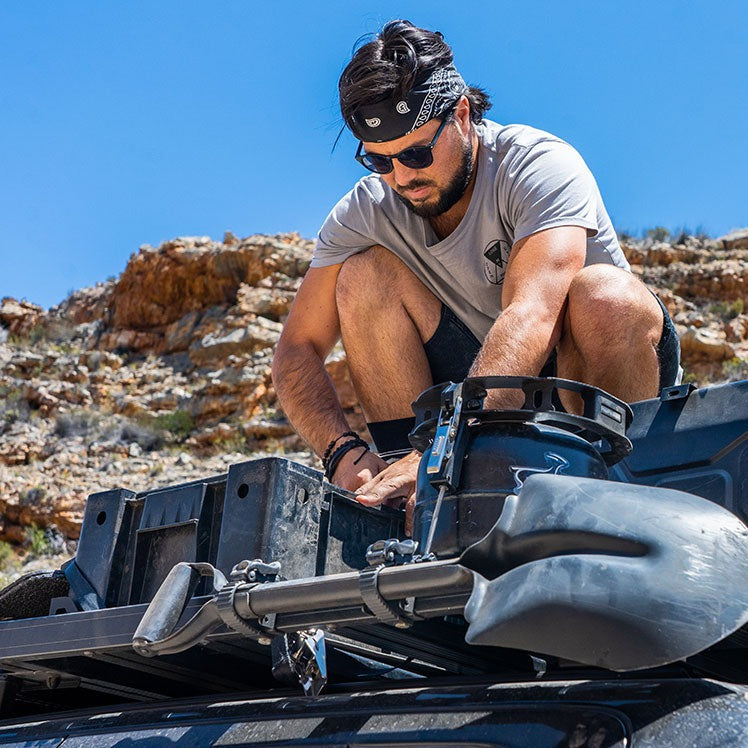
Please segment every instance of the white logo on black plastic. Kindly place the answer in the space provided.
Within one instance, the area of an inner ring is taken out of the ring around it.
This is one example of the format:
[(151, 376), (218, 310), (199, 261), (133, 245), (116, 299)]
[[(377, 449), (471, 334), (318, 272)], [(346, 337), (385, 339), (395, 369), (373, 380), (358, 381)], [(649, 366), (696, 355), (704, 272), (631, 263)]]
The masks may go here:
[(544, 473), (559, 474), (565, 471), (569, 466), (569, 462), (561, 456), (551, 452), (545, 452), (544, 457), (548, 468), (542, 469), (526, 466), (511, 466), (511, 468), (515, 482), (515, 489), (521, 489), (526, 479), (531, 475)]
[(376, 117), (368, 119), (365, 119), (365, 123), (371, 128), (374, 128), (378, 127), (381, 123), (381, 119)]
[(396, 111), (401, 115), (409, 113), (410, 111), (406, 101), (402, 100), (396, 105)]

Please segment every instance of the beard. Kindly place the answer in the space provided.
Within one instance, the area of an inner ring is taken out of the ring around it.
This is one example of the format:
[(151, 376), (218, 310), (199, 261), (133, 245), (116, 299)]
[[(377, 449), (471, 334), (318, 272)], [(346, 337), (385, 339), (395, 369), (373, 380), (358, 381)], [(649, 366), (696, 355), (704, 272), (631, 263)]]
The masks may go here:
[[(463, 144), (459, 168), (445, 188), (441, 191), (436, 199), (430, 202), (414, 203), (396, 191), (394, 191), (396, 197), (413, 213), (423, 218), (430, 218), (438, 216), (446, 212), (456, 204), (465, 193), (472, 179), (475, 165), (470, 141)], [(433, 182), (416, 179), (407, 185), (407, 189), (416, 189), (423, 186), (430, 186)]]

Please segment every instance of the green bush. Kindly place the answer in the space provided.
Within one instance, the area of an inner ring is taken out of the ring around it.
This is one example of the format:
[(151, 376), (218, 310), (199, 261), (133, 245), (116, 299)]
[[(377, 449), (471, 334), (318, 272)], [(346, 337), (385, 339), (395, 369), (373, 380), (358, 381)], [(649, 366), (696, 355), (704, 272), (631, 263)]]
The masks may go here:
[(10, 543), (4, 541), (0, 541), (0, 590), (9, 585), (16, 576), (19, 568), (18, 559)]
[(617, 234), (619, 241), (624, 242), (628, 242), (632, 241), (636, 239), (635, 233), (629, 230), (624, 229), (618, 231)]
[(741, 297), (731, 302), (725, 301), (719, 301), (712, 303), (709, 307), (709, 311), (725, 320), (729, 320), (735, 318), (744, 312), (744, 303)]
[(25, 397), (24, 392), (21, 388), (13, 387), (0, 387), (0, 424), (4, 422), (10, 424), (17, 421), (22, 422), (28, 422), (31, 409)]
[(47, 340), (47, 332), (44, 326), (40, 325), (37, 325), (30, 329), (29, 336), (29, 340), (32, 345), (42, 342)]
[(8, 542), (4, 541), (0, 541), (0, 570), (4, 569), (8, 562), (13, 556), (13, 551), (11, 546)]
[(153, 424), (156, 429), (170, 432), (179, 441), (184, 441), (191, 433), (195, 429), (195, 424), (191, 415), (186, 410), (178, 410), (173, 412), (159, 415), (154, 418)]
[(93, 411), (83, 410), (77, 410), (70, 413), (59, 414), (56, 418), (54, 431), (55, 435), (60, 437), (79, 436), (88, 436), (94, 433), (101, 420), (101, 415)]
[(115, 427), (115, 432), (109, 432), (114, 434), (114, 440), (127, 444), (135, 442), (145, 451), (149, 451), (160, 449), (163, 443), (162, 435), (158, 433), (151, 420), (142, 423), (138, 423), (126, 419), (118, 423)]
[(668, 229), (662, 226), (657, 226), (646, 231), (646, 236), (654, 241), (658, 241), (663, 242), (668, 241), (670, 237), (670, 233)]
[(738, 381), (748, 379), (748, 360), (741, 359), (736, 357), (723, 362), (722, 371), (724, 378), (728, 381)]
[(53, 555), (59, 553), (60, 549), (54, 541), (55, 534), (60, 535), (52, 528), (45, 529), (32, 525), (26, 529), (26, 545), (30, 558), (36, 558)]
[(40, 486), (36, 486), (24, 492), (20, 496), (20, 506), (29, 506), (41, 502), (46, 495), (46, 490)]

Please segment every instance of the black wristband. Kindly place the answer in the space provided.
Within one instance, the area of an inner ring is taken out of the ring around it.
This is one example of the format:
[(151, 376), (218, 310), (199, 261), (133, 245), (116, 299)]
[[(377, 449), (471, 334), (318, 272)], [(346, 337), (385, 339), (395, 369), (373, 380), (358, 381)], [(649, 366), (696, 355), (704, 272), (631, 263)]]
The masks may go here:
[(345, 442), (335, 449), (324, 464), (326, 478), (331, 481), (340, 463), (345, 455), (350, 451), (358, 447), (364, 447), (365, 451), (369, 451), (369, 445), (357, 436)]
[(359, 438), (358, 434), (353, 431), (346, 431), (330, 441), (322, 458), (323, 465), (326, 465), (328, 459), (335, 444), (341, 439), (345, 437)]

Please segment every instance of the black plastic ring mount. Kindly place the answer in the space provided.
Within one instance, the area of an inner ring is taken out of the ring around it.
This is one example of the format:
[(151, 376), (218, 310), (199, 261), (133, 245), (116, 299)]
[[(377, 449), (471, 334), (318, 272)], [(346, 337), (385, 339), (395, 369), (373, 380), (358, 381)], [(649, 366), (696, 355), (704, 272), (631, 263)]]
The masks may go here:
[[(463, 381), (461, 393), (462, 400), (461, 421), (479, 423), (541, 423), (573, 433), (591, 443), (604, 442), (597, 447), (606, 463), (611, 466), (631, 453), (632, 445), (625, 433), (633, 418), (633, 411), (626, 403), (598, 388), (570, 380), (554, 378), (499, 376), (469, 378)], [(442, 390), (453, 383), (442, 383), (424, 391), (412, 405), (416, 418), (416, 424), (409, 436), (412, 446), (424, 453), (429, 447), (435, 434), (442, 405)], [(491, 389), (520, 390), (524, 395), (524, 401), (520, 409), (495, 410), (483, 408), (485, 399)], [(566, 412), (558, 407), (560, 390), (575, 393), (581, 400), (583, 412), (579, 415)]]

